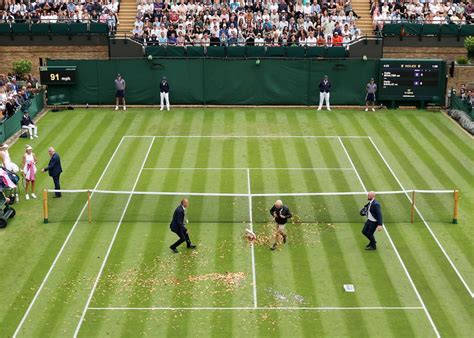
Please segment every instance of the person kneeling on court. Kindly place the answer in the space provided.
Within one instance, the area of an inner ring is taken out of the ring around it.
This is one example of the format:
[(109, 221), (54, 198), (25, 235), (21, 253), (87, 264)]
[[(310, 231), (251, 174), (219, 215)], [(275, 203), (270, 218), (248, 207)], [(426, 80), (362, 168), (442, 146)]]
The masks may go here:
[(367, 219), (362, 230), (362, 234), (369, 239), (370, 243), (366, 246), (366, 250), (376, 250), (376, 241), (374, 235), (375, 231), (381, 231), (383, 223), (381, 207), (378, 201), (375, 200), (375, 192), (369, 192), (367, 197), (369, 202), (361, 209), (360, 214), (362, 216), (367, 216)]
[(170, 226), (171, 231), (178, 235), (179, 239), (175, 243), (170, 246), (170, 248), (174, 253), (178, 253), (177, 247), (186, 241), (187, 248), (195, 250), (196, 246), (192, 244), (188, 234), (186, 226), (185, 226), (188, 222), (185, 217), (185, 213), (189, 203), (185, 197), (181, 202), (179, 206), (175, 209), (172, 220)]
[(287, 243), (287, 237), (285, 229), (286, 222), (292, 217), (292, 214), (287, 206), (285, 206), (281, 200), (277, 200), (274, 205), (270, 210), (270, 214), (272, 215), (277, 226), (275, 236), (275, 241), (270, 250), (276, 250), (277, 246), (281, 239), (283, 239), (283, 243)]

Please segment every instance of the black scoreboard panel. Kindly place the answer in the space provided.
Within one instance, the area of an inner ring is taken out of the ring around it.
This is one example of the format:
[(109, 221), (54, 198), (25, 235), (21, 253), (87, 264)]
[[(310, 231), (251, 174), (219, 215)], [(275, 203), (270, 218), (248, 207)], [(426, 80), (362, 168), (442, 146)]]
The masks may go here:
[(40, 67), (40, 83), (44, 85), (62, 85), (75, 84), (76, 80), (76, 66), (47, 66), (43, 67)]
[(379, 82), (378, 99), (383, 100), (392, 100), (401, 101), (408, 100), (412, 101), (416, 100), (421, 101), (441, 101), (444, 96), (446, 76), (445, 73), (445, 63), (441, 60), (411, 60), (389, 59), (381, 59), (380, 64), (380, 75)]

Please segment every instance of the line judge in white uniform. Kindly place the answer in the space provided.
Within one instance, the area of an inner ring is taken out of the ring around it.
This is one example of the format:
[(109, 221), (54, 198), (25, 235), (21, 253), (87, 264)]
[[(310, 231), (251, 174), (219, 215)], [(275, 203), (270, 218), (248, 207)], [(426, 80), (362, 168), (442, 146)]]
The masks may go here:
[(163, 76), (162, 80), (160, 83), (160, 110), (162, 111), (164, 108), (165, 104), (168, 111), (170, 110), (169, 93), (169, 84), (165, 76)]

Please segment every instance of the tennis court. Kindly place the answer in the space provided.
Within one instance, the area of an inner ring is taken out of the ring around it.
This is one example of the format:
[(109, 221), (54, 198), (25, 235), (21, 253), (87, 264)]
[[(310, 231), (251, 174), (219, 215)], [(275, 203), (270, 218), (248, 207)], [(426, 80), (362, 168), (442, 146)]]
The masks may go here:
[[(428, 146), (432, 155), (450, 159), (428, 136), (414, 137), (424, 129), (408, 130), (403, 139), (374, 135), (371, 129), (390, 117), (396, 123), (410, 117), (409, 113), (383, 115), (377, 118), (357, 117), (375, 124), (361, 123), (345, 112), (338, 116), (324, 113), (316, 118), (314, 112), (285, 110), (279, 113), (268, 111), (200, 111), (190, 116), (186, 109), (171, 116), (142, 114), (132, 111), (117, 119), (123, 124), (110, 139), (106, 159), (101, 159), (100, 171), (91, 171), (88, 180), (73, 179), (68, 188), (82, 192), (66, 192), (61, 200), (49, 200), (49, 227), (67, 227), (33, 289), (14, 328), (17, 336), (53, 333), (82, 336), (99, 335), (144, 336), (148, 335), (259, 336), (274, 334), (283, 336), (338, 335), (412, 335), (438, 336), (451, 331), (463, 336), (473, 326), (467, 322), (459, 325), (448, 310), (439, 305), (445, 296), (465, 308), (457, 313), (463, 319), (472, 319), (472, 254), (468, 240), (473, 231), (452, 224), (453, 190), (460, 187), (464, 198), (460, 211), (460, 223), (469, 219), (470, 192), (469, 173), (462, 176), (473, 155), (461, 151), (470, 147), (461, 134), (454, 144), (460, 154), (458, 160), (465, 159), (455, 183), (434, 180), (444, 171), (429, 170), (423, 157)], [(379, 244), (377, 252), (364, 252), (366, 241), (360, 233), (363, 220), (358, 214), (369, 190), (379, 191), (386, 224), (385, 231), (377, 234)], [(173, 255), (168, 247), (176, 238), (168, 228), (172, 212), (182, 197), (188, 197), (191, 203), (187, 213), (191, 238), (199, 246), (195, 252), (182, 249), (180, 255)], [(268, 210), (278, 197), (295, 213), (294, 224), (288, 224), (289, 243), (275, 252), (269, 251), (272, 229)], [(443, 130), (453, 128), (443, 117), (426, 113), (414, 117)], [(258, 239), (253, 245), (243, 238), (246, 227), (254, 230)], [(273, 129), (275, 118), (291, 127), (282, 134)], [(411, 222), (412, 189), (418, 190), (414, 223)], [(404, 142), (412, 143), (411, 136), (420, 150), (400, 151)], [(75, 155), (81, 168), (91, 155), (79, 151)], [(126, 126), (128, 114), (138, 114), (138, 125)], [(354, 284), (356, 293), (344, 293), (343, 284)], [(106, 110), (98, 110), (97, 118), (108, 118)], [(239, 120), (247, 121), (246, 130), (239, 130)], [(413, 164), (419, 169), (413, 173), (404, 166)], [(90, 193), (90, 224), (87, 204), (88, 189)], [(451, 164), (439, 162), (441, 167), (450, 169)], [(439, 290), (447, 283), (452, 289)], [(409, 153), (422, 154), (418, 159)], [(76, 176), (85, 174), (78, 168)], [(462, 242), (463, 232), (468, 235)]]

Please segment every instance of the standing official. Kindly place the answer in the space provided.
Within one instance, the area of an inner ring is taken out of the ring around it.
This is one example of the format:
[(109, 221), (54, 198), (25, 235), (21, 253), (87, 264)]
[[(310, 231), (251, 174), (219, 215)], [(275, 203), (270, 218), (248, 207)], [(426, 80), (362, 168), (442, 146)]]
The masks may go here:
[(165, 102), (163, 101), (166, 101), (166, 107), (169, 112), (170, 108), (169, 95), (169, 91), (170, 89), (169, 84), (165, 76), (163, 76), (162, 80), (160, 83), (160, 106), (161, 106), (160, 110), (162, 111), (164, 108)]
[(270, 210), (270, 214), (272, 215), (277, 226), (275, 236), (275, 241), (270, 250), (275, 250), (282, 237), (284, 244), (287, 240), (287, 236), (285, 226), (287, 222), (292, 216), (292, 214), (287, 206), (285, 206), (281, 200), (277, 200), (274, 205)]
[[(48, 172), (49, 176), (52, 177), (54, 184), (54, 189), (56, 190), (60, 190), (60, 176), (62, 172), (62, 170), (61, 161), (59, 156), (55, 151), (54, 147), (49, 147), (48, 151), (50, 158), (49, 165), (41, 170), (44, 174), (44, 172)], [(61, 196), (61, 192), (56, 191), (55, 194), (54, 198), (60, 198)]]
[(192, 244), (188, 234), (187, 229), (185, 226), (188, 222), (185, 218), (185, 211), (189, 204), (188, 200), (185, 197), (181, 202), (179, 206), (175, 209), (172, 220), (170, 226), (171, 231), (178, 235), (179, 239), (175, 243), (170, 246), (170, 248), (174, 253), (178, 253), (177, 247), (186, 241), (187, 248), (194, 249), (197, 247)]
[(366, 86), (366, 107), (365, 109), (366, 113), (369, 109), (370, 104), (372, 107), (372, 111), (375, 111), (375, 107), (374, 109), (375, 103), (375, 94), (377, 90), (377, 86), (375, 83), (373, 78), (371, 78), (369, 82)]
[(378, 201), (375, 200), (375, 192), (371, 191), (372, 192), (368, 192), (368, 202), (360, 212), (360, 216), (367, 216), (367, 219), (362, 230), (362, 234), (369, 239), (370, 243), (366, 246), (366, 250), (376, 250), (376, 241), (374, 235), (375, 231), (382, 231), (383, 221), (381, 207)]
[(323, 108), (322, 107), (324, 101), (326, 102), (326, 106), (328, 111), (331, 111), (330, 106), (330, 101), (329, 103), (330, 98), (331, 84), (329, 80), (327, 75), (325, 75), (323, 79), (320, 82), (319, 87), (320, 93), (320, 97), (319, 106), (317, 110), (319, 111)]
[(116, 91), (116, 105), (115, 110), (119, 110), (119, 106), (120, 100), (122, 100), (123, 110), (126, 110), (125, 93), (126, 83), (124, 79), (122, 78), (120, 74), (117, 74), (117, 76), (114, 82)]

